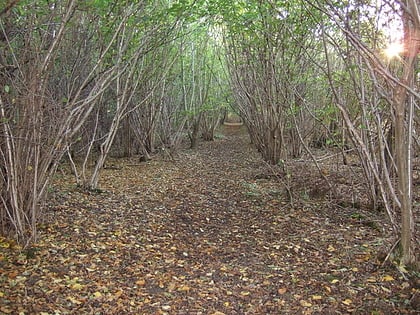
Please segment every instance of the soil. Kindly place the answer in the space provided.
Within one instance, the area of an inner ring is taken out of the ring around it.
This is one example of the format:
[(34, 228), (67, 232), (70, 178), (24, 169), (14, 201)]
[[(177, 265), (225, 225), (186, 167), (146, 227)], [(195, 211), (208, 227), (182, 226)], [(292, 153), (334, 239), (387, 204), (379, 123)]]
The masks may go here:
[(57, 175), (40, 229), (38, 242), (25, 250), (7, 239), (0, 239), (0, 313), (7, 314), (326, 314), (419, 314), (419, 281), (414, 274), (405, 274), (392, 263), (392, 257), (386, 257), (393, 243), (385, 212), (370, 210), (357, 166), (342, 166), (340, 155), (333, 152), (319, 152), (320, 170), (328, 182), (320, 176), (318, 169), (305, 158), (284, 165), (270, 166), (263, 162), (241, 126), (224, 126), (214, 142), (202, 142), (196, 150), (183, 150), (175, 154), (157, 156), (145, 163), (139, 163), (138, 158), (113, 160), (110, 167), (103, 170), (100, 185), (102, 191), (88, 192), (76, 187), (72, 176), (65, 167)]

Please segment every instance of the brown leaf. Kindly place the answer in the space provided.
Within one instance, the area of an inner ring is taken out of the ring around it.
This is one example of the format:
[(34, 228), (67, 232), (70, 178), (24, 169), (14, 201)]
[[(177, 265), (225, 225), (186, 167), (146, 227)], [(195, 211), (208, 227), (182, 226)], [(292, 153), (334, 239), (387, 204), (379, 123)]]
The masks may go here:
[(285, 287), (280, 288), (278, 289), (278, 293), (281, 295), (285, 294), (287, 292), (287, 288)]
[(136, 281), (136, 284), (139, 286), (144, 286), (146, 282), (145, 279), (140, 279)]

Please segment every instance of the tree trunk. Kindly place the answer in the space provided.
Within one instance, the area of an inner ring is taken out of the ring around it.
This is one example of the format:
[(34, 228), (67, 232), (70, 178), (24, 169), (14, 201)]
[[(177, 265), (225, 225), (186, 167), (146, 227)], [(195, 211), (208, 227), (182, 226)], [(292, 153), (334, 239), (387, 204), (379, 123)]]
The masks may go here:
[(416, 263), (414, 235), (415, 237), (415, 229), (412, 205), (412, 184), (411, 180), (412, 176), (411, 153), (412, 135), (409, 133), (413, 118), (412, 114), (412, 110), (408, 111), (406, 110), (413, 106), (413, 95), (408, 96), (407, 90), (403, 85), (410, 87), (414, 87), (414, 73), (420, 46), (420, 25), (419, 8), (416, 0), (404, 0), (405, 9), (403, 13), (404, 41), (406, 45), (406, 55), (404, 59), (404, 71), (401, 80), (401, 84), (397, 86), (394, 96), (395, 126), (395, 151), (397, 164), (398, 180), (398, 193), (401, 204), (401, 238), (402, 256), (401, 263), (404, 265), (412, 265)]
[(202, 113), (200, 113), (198, 117), (193, 121), (193, 124), (191, 132), (189, 133), (190, 143), (190, 148), (192, 149), (196, 149), (197, 147), (199, 134), (201, 121)]

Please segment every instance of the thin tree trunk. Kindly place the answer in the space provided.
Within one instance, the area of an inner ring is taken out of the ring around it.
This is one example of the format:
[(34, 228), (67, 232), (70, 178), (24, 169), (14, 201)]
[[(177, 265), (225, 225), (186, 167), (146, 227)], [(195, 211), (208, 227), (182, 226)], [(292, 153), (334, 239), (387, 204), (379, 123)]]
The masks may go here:
[[(412, 96), (408, 96), (407, 90), (399, 85), (395, 92), (394, 106), (395, 114), (395, 148), (398, 176), (398, 192), (401, 203), (401, 230), (402, 264), (409, 265), (416, 263), (413, 238), (415, 234), (415, 229), (412, 205), (412, 185), (411, 181), (412, 175), (412, 169), (410, 152), (410, 148), (412, 135), (408, 132), (413, 119), (412, 110), (408, 116), (407, 106), (412, 108)], [(407, 0), (405, 3), (405, 9), (403, 15), (404, 37), (406, 45), (406, 56), (404, 59), (404, 71), (400, 82), (407, 86), (413, 86), (414, 82), (414, 71), (420, 46), (420, 21), (418, 3), (414, 0)]]

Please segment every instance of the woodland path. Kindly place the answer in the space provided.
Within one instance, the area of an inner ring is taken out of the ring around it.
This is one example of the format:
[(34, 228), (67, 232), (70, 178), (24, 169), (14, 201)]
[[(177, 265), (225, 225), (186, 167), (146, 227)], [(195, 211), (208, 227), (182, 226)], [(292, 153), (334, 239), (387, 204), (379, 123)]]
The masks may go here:
[[(404, 280), (395, 268), (388, 265), (382, 266), (377, 254), (387, 241), (383, 233), (383, 214), (373, 215), (360, 209), (349, 209), (332, 204), (327, 198), (310, 199), (292, 204), (287, 202), (283, 188), (275, 171), (264, 164), (249, 144), (249, 138), (243, 133), (227, 128), (215, 142), (201, 143), (197, 150), (187, 150), (178, 154), (172, 162), (157, 159), (141, 164), (133, 160), (116, 160), (117, 168), (104, 170), (100, 185), (104, 192), (97, 194), (76, 190), (69, 174), (59, 174), (44, 224), (40, 228), (39, 242), (33, 247), (20, 253), (17, 246), (1, 247), (0, 313), (13, 314), (149, 314), (415, 314), (418, 292), (413, 281)], [(303, 164), (294, 169), (301, 170), (304, 182), (311, 182)]]

